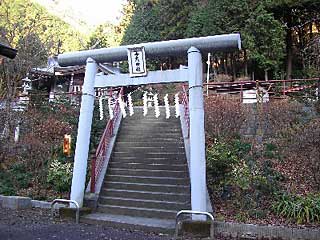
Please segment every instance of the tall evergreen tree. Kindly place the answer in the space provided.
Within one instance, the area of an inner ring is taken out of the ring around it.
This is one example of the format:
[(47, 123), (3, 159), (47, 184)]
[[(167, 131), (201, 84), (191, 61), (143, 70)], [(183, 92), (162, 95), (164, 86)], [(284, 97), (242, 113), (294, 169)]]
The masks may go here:
[(134, 1), (135, 6), (135, 10), (130, 23), (127, 28), (123, 37), (122, 42), (123, 45), (139, 43), (144, 42), (151, 42), (161, 40), (160, 31), (161, 33), (161, 23), (159, 17), (160, 13), (159, 12), (159, 8), (156, 7), (157, 1), (148, 0), (146, 1)]
[[(293, 74), (293, 65), (294, 57), (301, 57), (301, 53), (307, 44), (312, 41), (314, 37), (314, 33), (313, 26), (320, 26), (320, 0), (302, 0), (298, 1), (294, 0), (266, 0), (265, 4), (269, 10), (274, 13), (275, 17), (280, 21), (281, 21), (286, 30), (286, 71), (287, 79), (292, 78)], [(297, 68), (304, 68), (304, 64), (303, 59), (295, 63)], [(319, 33), (319, 28), (317, 32)]]

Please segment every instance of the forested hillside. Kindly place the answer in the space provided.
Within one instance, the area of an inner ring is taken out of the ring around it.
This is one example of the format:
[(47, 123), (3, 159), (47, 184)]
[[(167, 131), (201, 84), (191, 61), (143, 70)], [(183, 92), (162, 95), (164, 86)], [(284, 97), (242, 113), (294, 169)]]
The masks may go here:
[[(9, 61), (7, 58), (3, 63), (3, 71), (0, 72), (0, 97), (7, 95), (14, 96), (16, 87), (20, 84), (20, 81), (32, 67), (37, 67), (46, 65), (47, 60), (49, 56), (62, 52), (81, 49), (85, 38), (67, 24), (58, 18), (49, 14), (44, 8), (37, 4), (33, 3), (29, 0), (24, 1), (20, 0), (13, 1), (9, 0), (2, 0), (0, 3), (0, 42), (18, 50), (18, 55), (15, 61)], [(9, 84), (12, 87), (9, 89)]]
[(267, 0), (262, 1), (242, 0), (231, 1), (221, 0), (182, 0), (178, 1), (154, 0), (129, 0), (135, 9), (132, 19), (123, 37), (122, 44), (127, 44), (202, 36), (239, 32), (242, 37), (243, 50), (235, 54), (215, 54), (215, 60), (225, 74), (231, 74), (235, 77), (246, 76), (255, 71), (257, 78), (292, 78), (314, 76), (319, 73), (319, 57), (309, 53), (319, 50), (318, 40), (320, 27), (320, 1), (316, 0), (283, 0), (279, 1)]

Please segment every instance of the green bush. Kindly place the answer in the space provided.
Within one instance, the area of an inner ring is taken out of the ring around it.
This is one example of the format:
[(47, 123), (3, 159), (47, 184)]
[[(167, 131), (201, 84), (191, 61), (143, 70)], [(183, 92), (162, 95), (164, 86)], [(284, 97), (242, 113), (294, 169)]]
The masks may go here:
[[(242, 210), (249, 210), (259, 208), (264, 205), (263, 201), (267, 199), (273, 198), (276, 192), (279, 191), (280, 186), (279, 182), (283, 180), (283, 176), (273, 168), (272, 162), (268, 160), (261, 161), (251, 149), (251, 145), (238, 139), (231, 141), (219, 140), (215, 139), (214, 143), (207, 149), (207, 170), (208, 182), (215, 191), (215, 193), (219, 195), (224, 199), (231, 199), (236, 198), (238, 202), (238, 208)], [(267, 150), (273, 151), (277, 148), (273, 145), (267, 146)], [(257, 216), (261, 214), (256, 214)]]
[(3, 170), (1, 168), (0, 175), (0, 194), (7, 195), (15, 195), (16, 193), (16, 191), (12, 182), (12, 180), (9, 174)]
[(0, 194), (9, 195), (16, 195), (18, 190), (29, 187), (30, 183), (32, 179), (31, 173), (27, 171), (24, 164), (22, 163), (14, 163), (11, 167), (5, 170), (3, 169), (0, 170)]
[(20, 189), (23, 188), (27, 188), (29, 185), (31, 181), (32, 177), (30, 173), (30, 172), (27, 171), (25, 164), (21, 163), (16, 163), (9, 169), (10, 175), (11, 175), (16, 187)]
[(48, 174), (47, 181), (50, 185), (51, 184), (54, 189), (59, 192), (65, 192), (69, 190), (71, 185), (72, 175), (72, 164), (70, 163), (63, 163), (55, 159), (51, 162)]
[(211, 177), (214, 184), (218, 184), (229, 176), (233, 170), (233, 165), (237, 163), (238, 162), (238, 158), (234, 151), (232, 150), (232, 146), (222, 141), (215, 139), (214, 144), (211, 146), (207, 148), (207, 172), (210, 177)]
[(296, 221), (297, 224), (308, 223), (320, 222), (320, 195), (312, 195), (312, 194), (305, 196), (291, 195), (287, 194), (283, 194), (277, 197), (279, 198), (274, 203), (272, 207), (273, 211), (280, 216)]
[(267, 143), (265, 146), (264, 157), (269, 158), (275, 158), (276, 154), (277, 146), (271, 143)]

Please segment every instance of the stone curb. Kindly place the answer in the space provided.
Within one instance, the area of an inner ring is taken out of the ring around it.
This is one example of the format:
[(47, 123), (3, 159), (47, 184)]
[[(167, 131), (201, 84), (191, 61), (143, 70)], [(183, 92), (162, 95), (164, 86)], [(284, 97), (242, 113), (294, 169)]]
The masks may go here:
[[(51, 207), (51, 202), (35, 200), (30, 199), (32, 198), (17, 196), (8, 196), (0, 195), (0, 206), (2, 206), (4, 208), (8, 208), (17, 210), (22, 209), (35, 208), (50, 209)], [(55, 208), (58, 208), (66, 206), (63, 204), (55, 204)]]
[(31, 200), (32, 199), (27, 197), (13, 196), (0, 196), (1, 207), (5, 208), (13, 209), (17, 210), (22, 209), (27, 209), (32, 207)]
[(41, 201), (35, 200), (31, 200), (32, 206), (32, 207), (37, 208), (50, 209), (51, 207), (51, 202)]
[[(230, 236), (235, 238), (246, 239), (259, 239), (264, 238), (271, 239), (294, 240), (320, 240), (320, 229), (306, 229), (292, 228), (283, 226), (261, 225), (249, 224), (221, 222), (215, 221), (214, 226), (215, 235)], [(18, 210), (35, 207), (33, 208), (40, 208), (47, 209), (51, 208), (51, 202), (32, 200), (31, 198), (15, 196), (6, 196), (0, 195), (0, 205), (4, 208), (9, 208)], [(55, 207), (63, 207), (63, 204), (56, 204)]]
[(320, 240), (320, 229), (305, 229), (293, 228), (281, 226), (264, 225), (246, 224), (235, 223), (219, 222), (215, 221), (214, 228), (215, 234), (220, 234), (224, 236), (231, 236), (235, 238), (237, 237), (241, 239), (259, 239), (264, 238), (271, 239), (294, 240)]

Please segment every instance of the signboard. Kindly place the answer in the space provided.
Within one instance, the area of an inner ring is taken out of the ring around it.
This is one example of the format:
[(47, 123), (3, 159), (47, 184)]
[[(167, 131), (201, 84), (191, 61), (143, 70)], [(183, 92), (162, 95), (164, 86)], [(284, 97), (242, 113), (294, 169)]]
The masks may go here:
[(63, 148), (63, 153), (69, 157), (70, 157), (71, 151), (71, 135), (66, 134), (64, 135)]
[(146, 76), (147, 74), (146, 64), (145, 53), (144, 47), (137, 47), (135, 48), (128, 48), (128, 57), (129, 69), (130, 77), (137, 77)]
[(269, 93), (263, 88), (259, 88), (259, 90), (247, 90), (243, 91), (243, 97), (242, 95), (243, 103), (264, 103), (269, 102)]

